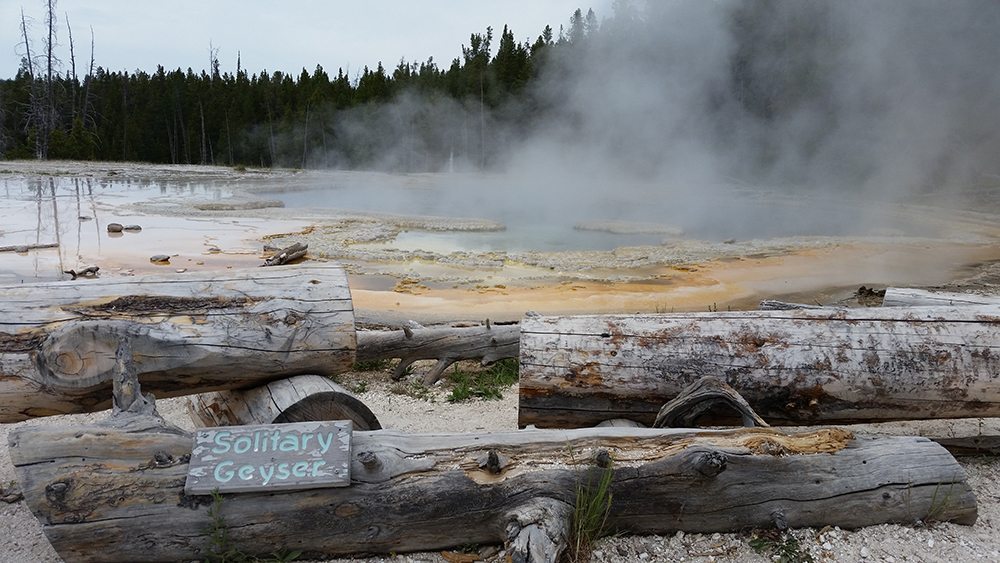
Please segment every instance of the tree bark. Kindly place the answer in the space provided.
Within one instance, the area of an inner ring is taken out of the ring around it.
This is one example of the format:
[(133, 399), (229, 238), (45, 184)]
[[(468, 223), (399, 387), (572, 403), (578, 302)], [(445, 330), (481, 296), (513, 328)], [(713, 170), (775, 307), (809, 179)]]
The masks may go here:
[(1000, 297), (994, 296), (987, 296), (965, 293), (944, 292), (930, 291), (908, 288), (898, 288), (888, 287), (883, 302), (884, 307), (935, 306), (986, 305), (1000, 305)]
[(506, 358), (517, 357), (521, 329), (516, 325), (495, 325), (488, 322), (484, 325), (467, 327), (405, 327), (397, 331), (359, 331), (357, 335), (358, 341), (358, 361), (400, 358), (400, 362), (394, 370), (393, 379), (401, 379), (414, 361), (435, 358), (439, 362), (422, 377), (424, 383), (429, 385), (440, 379), (446, 369), (456, 361), (474, 359), (480, 359), (484, 365)]
[(626, 316), (528, 317), (521, 323), (519, 424), (567, 428), (592, 426), (608, 419), (630, 418), (651, 426), (659, 408), (688, 385), (706, 376), (719, 377), (742, 395), (759, 415), (772, 424), (844, 423), (920, 419), (1000, 416), (1000, 306), (974, 306), (900, 309), (886, 308), (732, 312)]
[(297, 242), (286, 248), (280, 250), (270, 257), (265, 260), (262, 266), (276, 266), (288, 264), (306, 255), (308, 249), (308, 245)]
[(193, 421), (201, 426), (228, 426), (313, 421), (352, 420), (354, 430), (377, 430), (382, 428), (377, 418), (366, 405), (345, 389), (328, 378), (314, 375), (301, 375), (295, 377), (274, 381), (258, 387), (244, 390), (232, 390), (200, 394), (188, 398), (188, 411)]
[(165, 398), (207, 391), (244, 387), (298, 374), (330, 375), (349, 370), (355, 359), (355, 335), (353, 310), (345, 273), (337, 266), (260, 269), (207, 274), (187, 273), (182, 276), (156, 276), (103, 280), (99, 283), (60, 282), (0, 288), (5, 299), (0, 300), (0, 422), (14, 422), (34, 417), (94, 411), (109, 407), (115, 348), (122, 337), (131, 337), (135, 351), (137, 370), (147, 390)]
[[(441, 549), (462, 544), (507, 542), (513, 558), (525, 561), (553, 561), (565, 547), (569, 516), (581, 490), (611, 472), (611, 503), (605, 531), (623, 533), (711, 532), (775, 526), (852, 528), (889, 522), (948, 521), (971, 525), (976, 519), (976, 501), (960, 465), (938, 444), (920, 437), (860, 438), (838, 428), (792, 435), (764, 428), (712, 431), (681, 429), (594, 428), (563, 431), (538, 430), (481, 434), (406, 435), (387, 431), (353, 433), (351, 486), (303, 491), (226, 494), (217, 508), (231, 546), (249, 555), (266, 555), (285, 548), (301, 551), (303, 558)], [(10, 434), (11, 457), (25, 498), (57, 552), (68, 561), (173, 561), (205, 558), (212, 553), (210, 496), (186, 496), (183, 491), (193, 437), (152, 415), (125, 412), (98, 425), (20, 427)]]

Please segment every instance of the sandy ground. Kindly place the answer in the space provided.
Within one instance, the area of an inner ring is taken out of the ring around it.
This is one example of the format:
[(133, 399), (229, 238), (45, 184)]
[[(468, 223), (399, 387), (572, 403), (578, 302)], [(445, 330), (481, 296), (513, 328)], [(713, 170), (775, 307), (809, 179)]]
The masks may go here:
[[(317, 257), (343, 261), (352, 273), (352, 290), (360, 321), (389, 322), (411, 317), (419, 320), (518, 317), (526, 309), (546, 313), (702, 310), (709, 306), (746, 308), (763, 296), (829, 303), (845, 300), (858, 285), (911, 285), (1000, 294), (1000, 224), (993, 208), (954, 214), (957, 235), (932, 240), (893, 236), (856, 239), (822, 237), (716, 243), (686, 241), (600, 252), (542, 253), (481, 253), (404, 251), (363, 245), (358, 242), (383, 242), (408, 229), (457, 231), (495, 228), (486, 221), (321, 213), (277, 208), (255, 208), (252, 192), (225, 195), (223, 209), (200, 209), (177, 194), (154, 201), (93, 201), (83, 226), (97, 234), (80, 236), (74, 252), (59, 255), (59, 266), (100, 262), (103, 271), (112, 276), (204, 268), (219, 269), (257, 264), (265, 234), (292, 233), (268, 240), (274, 244), (306, 239)], [(793, 532), (803, 551), (817, 561), (1000, 561), (1000, 460), (972, 457), (959, 460), (979, 500), (979, 521), (971, 527), (942, 524), (883, 525), (855, 531), (802, 529)], [(410, 431), (494, 431), (516, 429), (517, 387), (506, 390), (502, 400), (452, 405), (439, 390), (425, 400), (393, 393), (386, 374), (343, 374), (345, 386), (364, 378), (369, 389), (359, 395), (388, 428)], [(750, 534), (677, 534), (668, 536), (614, 537), (598, 542), (593, 558), (598, 561), (772, 561), (771, 553), (758, 554), (750, 547)], [(250, 180), (273, 190), (273, 184), (313, 181), (290, 172), (238, 172), (221, 168), (72, 163), (1, 163), (0, 178), (34, 174), (143, 180), (153, 177), (178, 182), (212, 182), (223, 192)], [(0, 561), (60, 561), (23, 501), (0, 505), (0, 528), (8, 533), (0, 545)], [(989, 419), (899, 424), (870, 430), (906, 434), (969, 435), (977, 432), (1000, 433), (1000, 422)], [(0, 253), (0, 281), (51, 279), (58, 274), (52, 258)], [(101, 229), (111, 220), (133, 220), (147, 226), (140, 236), (124, 235), (122, 244), (103, 236)], [(157, 402), (163, 416), (178, 426), (191, 429), (181, 398)], [(161, 251), (145, 245), (155, 235), (174, 247), (161, 250), (174, 255), (169, 269), (150, 265), (146, 255)], [(101, 419), (108, 413), (34, 419), (23, 425), (70, 424)], [(6, 486), (15, 478), (6, 447), (0, 447), (0, 485)], [(369, 561), (444, 561), (437, 553), (365, 559)], [(0, 442), (5, 444), (8, 432), (20, 425), (0, 425)], [(0, 225), (0, 241), (13, 230), (9, 221)], [(914, 209), (914, 220), (931, 220), (924, 209)], [(187, 228), (188, 237), (175, 236)]]

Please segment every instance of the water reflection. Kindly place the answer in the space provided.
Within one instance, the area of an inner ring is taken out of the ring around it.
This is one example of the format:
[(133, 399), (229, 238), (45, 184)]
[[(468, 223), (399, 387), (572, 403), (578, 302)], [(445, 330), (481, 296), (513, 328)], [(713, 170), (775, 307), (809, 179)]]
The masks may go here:
[(12, 278), (45, 280), (60, 279), (66, 270), (90, 266), (83, 261), (103, 258), (106, 250), (117, 254), (144, 253), (143, 245), (135, 244), (138, 239), (159, 247), (169, 245), (174, 235), (147, 234), (142, 240), (136, 232), (125, 235), (131, 239), (108, 246), (113, 238), (123, 238), (123, 233), (106, 233), (106, 223), (114, 222), (167, 224), (192, 233), (176, 238), (179, 245), (186, 239), (201, 240), (201, 231), (209, 233), (214, 229), (198, 221), (123, 215), (118, 211), (122, 205), (160, 198), (183, 199), (220, 199), (231, 195), (231, 189), (212, 181), (197, 182), (148, 179), (41, 175), (3, 178), (0, 204), (0, 284)]

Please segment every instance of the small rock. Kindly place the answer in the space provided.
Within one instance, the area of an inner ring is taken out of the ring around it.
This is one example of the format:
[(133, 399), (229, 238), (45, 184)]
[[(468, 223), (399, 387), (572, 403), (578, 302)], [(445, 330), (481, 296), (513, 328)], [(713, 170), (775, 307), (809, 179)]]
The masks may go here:
[(119, 223), (109, 223), (107, 226), (107, 231), (110, 233), (119, 233), (123, 231), (124, 227)]
[(169, 264), (170, 256), (166, 255), (155, 255), (150, 257), (150, 262), (157, 264)]
[(137, 232), (142, 230), (142, 227), (139, 225), (132, 224), (134, 225), (126, 225), (121, 228), (126, 231)]
[(933, 538), (932, 538), (928, 540), (927, 544), (928, 548), (933, 548), (935, 544), (935, 542)]
[(177, 273), (183, 273), (187, 271), (187, 269), (185, 268), (179, 268), (174, 271)]
[(640, 560), (645, 560), (649, 558), (649, 554), (645, 552), (641, 553), (638, 556)]
[(867, 547), (862, 546), (860, 550), (859, 554), (861, 558), (866, 558), (870, 557), (870, 552)]
[(828, 551), (832, 551), (833, 547), (833, 546), (830, 542), (826, 542), (822, 544), (822, 546), (823, 550)]
[(622, 545), (619, 545), (615, 547), (618, 554), (619, 555), (625, 558), (628, 554), (628, 550)]
[(220, 248), (214, 246), (207, 248), (207, 252), (212, 253), (218, 253), (222, 252)]
[(714, 533), (711, 537), (711, 538), (713, 541), (717, 541), (721, 539), (722, 537), (720, 533)]
[(603, 551), (597, 550), (592, 553), (594, 559), (602, 559), (604, 555)]
[(195, 264), (200, 266), (205, 264), (205, 262), (203, 261), (196, 261)]

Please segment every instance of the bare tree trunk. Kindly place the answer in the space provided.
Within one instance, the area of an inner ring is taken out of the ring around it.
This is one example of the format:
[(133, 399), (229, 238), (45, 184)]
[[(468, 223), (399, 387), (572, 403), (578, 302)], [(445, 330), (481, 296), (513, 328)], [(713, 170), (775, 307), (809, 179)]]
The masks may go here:
[(202, 103), (199, 99), (200, 125), (201, 123), (201, 156), (200, 160), (203, 165), (208, 163), (207, 158), (206, 140), (205, 123), (204, 112)]
[(304, 119), (303, 147), (303, 152), (301, 166), (302, 170), (306, 168), (307, 160), (308, 136), (309, 114), (309, 108), (307, 103)]
[(35, 155), (37, 159), (43, 159), (45, 154), (42, 130), (43, 114), (43, 103), (42, 96), (39, 92), (36, 77), (35, 62), (31, 52), (31, 44), (27, 29), (26, 18), (22, 8), (21, 15), (21, 29), (25, 51), (25, 58), (30, 81), (29, 106), (26, 127), (30, 130), (34, 125), (35, 133)]
[(91, 29), (91, 47), (90, 62), (86, 78), (86, 84), (84, 89), (83, 106), (83, 121), (85, 129), (89, 122), (96, 134), (96, 122), (90, 117), (91, 113), (91, 108), (90, 87), (94, 74), (94, 60), (95, 40), (92, 26)]
[(70, 21), (67, 13), (64, 14), (66, 22), (68, 34), (70, 54), (71, 74), (71, 89), (70, 96), (71, 104), (70, 123), (72, 124), (76, 117), (76, 96), (77, 76), (76, 69), (74, 45)]

